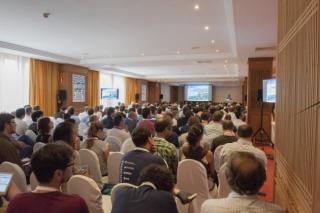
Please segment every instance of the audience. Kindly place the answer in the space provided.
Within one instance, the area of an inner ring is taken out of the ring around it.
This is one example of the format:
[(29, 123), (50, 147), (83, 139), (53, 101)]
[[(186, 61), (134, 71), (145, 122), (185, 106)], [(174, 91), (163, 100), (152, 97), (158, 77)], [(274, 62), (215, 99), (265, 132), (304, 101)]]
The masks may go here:
[(107, 114), (106, 117), (103, 118), (102, 121), (101, 121), (104, 127), (104, 128), (108, 129), (112, 129), (114, 125), (114, 121), (113, 120), (115, 112), (115, 108), (111, 107), (110, 106), (107, 110)]
[(284, 212), (280, 207), (274, 204), (259, 200), (257, 197), (259, 191), (266, 180), (266, 172), (264, 163), (262, 162), (252, 154), (248, 152), (233, 152), (229, 159), (227, 163), (225, 172), (227, 179), (228, 183), (231, 187), (232, 191), (227, 198), (217, 199), (212, 199), (206, 200), (203, 204), (201, 208), (201, 213), (206, 213), (227, 212), (231, 213), (242, 212), (256, 212), (267, 213)]
[(130, 109), (129, 108), (128, 116), (125, 120), (125, 124), (129, 132), (132, 133), (132, 132), (136, 126), (137, 124), (137, 115), (134, 109), (134, 108)]
[(85, 202), (81, 197), (60, 192), (61, 183), (66, 183), (72, 175), (73, 157), (73, 152), (71, 148), (66, 145), (60, 144), (48, 144), (35, 153), (32, 157), (31, 164), (32, 169), (39, 183), (35, 190), (31, 192), (22, 193), (17, 195), (11, 200), (7, 209), (7, 213), (32, 213), (36, 212), (59, 213), (63, 212), (74, 213), (90, 213)]
[(24, 107), (25, 111), (25, 116), (23, 120), (24, 121), (26, 122), (27, 126), (28, 126), (33, 123), (33, 121), (31, 117), (32, 113), (32, 107), (29, 105), (27, 105)]
[(151, 117), (150, 108), (146, 107), (142, 109), (142, 117), (143, 119), (138, 122), (137, 125), (139, 127), (143, 126), (149, 129), (152, 133), (153, 135), (155, 130), (154, 127), (154, 123), (151, 119)]
[(103, 141), (104, 139), (104, 135), (103, 126), (102, 124), (97, 122), (92, 122), (94, 123), (91, 123), (89, 128), (88, 131), (88, 138), (81, 144), (81, 148), (85, 148), (91, 150), (97, 154), (99, 161), (101, 173), (103, 176), (107, 175), (107, 162), (109, 154), (109, 151), (108, 144)]
[(125, 182), (133, 184), (138, 186), (138, 179), (139, 175), (143, 169), (149, 165), (154, 164), (167, 166), (165, 162), (161, 157), (151, 154), (155, 152), (155, 145), (152, 136), (151, 131), (145, 127), (142, 126), (135, 129), (132, 134), (132, 140), (136, 147), (133, 151), (128, 152), (122, 159), (120, 165), (120, 182)]
[(160, 213), (164, 212), (169, 213), (178, 213), (176, 203), (172, 194), (174, 186), (174, 179), (172, 175), (166, 167), (155, 165), (150, 165), (143, 169), (137, 182), (139, 186), (137, 188), (131, 187), (126, 187), (119, 189), (115, 195), (115, 200), (112, 207), (112, 213), (128, 213), (147, 212)]
[(212, 119), (213, 121), (209, 123), (209, 124), (205, 126), (204, 131), (207, 136), (211, 138), (214, 138), (220, 135), (223, 135), (222, 124), (221, 126), (221, 121), (223, 117), (223, 112), (219, 111), (215, 111), (213, 114)]
[(19, 136), (25, 135), (25, 133), (28, 128), (28, 127), (27, 123), (23, 120), (25, 116), (25, 110), (24, 108), (20, 108), (16, 110), (15, 114), (16, 130), (16, 134)]
[(114, 117), (113, 125), (114, 124), (113, 128), (109, 129), (107, 132), (108, 137), (112, 136), (117, 138), (121, 143), (121, 145), (123, 144), (126, 139), (130, 138), (130, 132), (129, 134), (126, 130), (125, 122), (124, 121), (124, 117), (123, 113), (119, 112), (117, 112)]
[(36, 134), (34, 135), (38, 135), (38, 125), (37, 123), (39, 118), (43, 116), (43, 112), (39, 110), (40, 111), (36, 111), (32, 112), (31, 117), (33, 122), (29, 125), (28, 129), (33, 131)]
[(223, 133), (224, 134), (213, 139), (211, 146), (211, 150), (213, 154), (214, 153), (217, 147), (225, 144), (234, 142), (238, 140), (238, 139), (233, 131), (234, 126), (232, 121), (228, 120), (226, 120), (222, 122)]

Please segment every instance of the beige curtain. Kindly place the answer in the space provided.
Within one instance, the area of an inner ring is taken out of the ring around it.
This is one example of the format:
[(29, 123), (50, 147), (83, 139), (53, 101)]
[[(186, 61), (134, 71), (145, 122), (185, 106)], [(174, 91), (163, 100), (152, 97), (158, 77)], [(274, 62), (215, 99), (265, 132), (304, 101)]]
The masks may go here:
[(126, 90), (125, 97), (125, 103), (127, 104), (131, 104), (132, 101), (135, 101), (135, 94), (138, 93), (139, 93), (139, 91), (137, 79), (130, 78), (126, 78), (125, 81), (125, 88), (126, 86), (125, 92)]
[(30, 64), (30, 103), (32, 106), (39, 105), (42, 110), (46, 116), (51, 116), (57, 112), (57, 96), (59, 76), (59, 64), (51, 62), (44, 61), (33, 59), (31, 59)]
[(94, 107), (100, 104), (99, 91), (100, 87), (99, 86), (99, 72), (91, 70), (90, 70), (88, 74), (88, 105), (92, 107)]

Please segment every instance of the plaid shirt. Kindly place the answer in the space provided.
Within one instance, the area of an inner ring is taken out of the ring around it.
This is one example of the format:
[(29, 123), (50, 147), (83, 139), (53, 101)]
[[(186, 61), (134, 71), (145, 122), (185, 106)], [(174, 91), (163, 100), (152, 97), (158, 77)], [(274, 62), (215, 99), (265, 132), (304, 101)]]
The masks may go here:
[(165, 160), (169, 167), (170, 171), (172, 171), (173, 174), (176, 175), (177, 168), (178, 162), (176, 147), (172, 144), (163, 138), (155, 137), (153, 138), (156, 148), (156, 154), (158, 155)]

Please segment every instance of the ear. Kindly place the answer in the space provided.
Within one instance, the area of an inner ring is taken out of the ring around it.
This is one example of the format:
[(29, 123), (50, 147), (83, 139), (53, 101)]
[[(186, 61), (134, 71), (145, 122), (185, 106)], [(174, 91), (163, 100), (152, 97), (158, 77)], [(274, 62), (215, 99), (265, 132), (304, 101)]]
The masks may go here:
[(60, 182), (61, 182), (62, 178), (63, 180), (64, 175), (62, 170), (57, 169), (57, 170), (54, 171), (53, 178), (52, 179), (57, 181)]

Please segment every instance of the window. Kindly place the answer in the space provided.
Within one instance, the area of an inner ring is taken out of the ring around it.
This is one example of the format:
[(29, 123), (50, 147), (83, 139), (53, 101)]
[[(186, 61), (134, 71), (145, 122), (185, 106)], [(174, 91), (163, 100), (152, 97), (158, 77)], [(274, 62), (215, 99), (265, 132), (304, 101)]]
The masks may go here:
[(29, 103), (29, 59), (24, 57), (13, 55), (8, 54), (0, 53), (0, 108), (0, 112), (11, 112)]
[(104, 100), (106, 101), (101, 100), (101, 96), (100, 99), (100, 104), (104, 105), (105, 107), (108, 106), (115, 106), (119, 102), (123, 103), (125, 99), (125, 79), (123, 76), (100, 72), (100, 91), (101, 93), (101, 88), (112, 88), (119, 89), (119, 99), (117, 100)]

